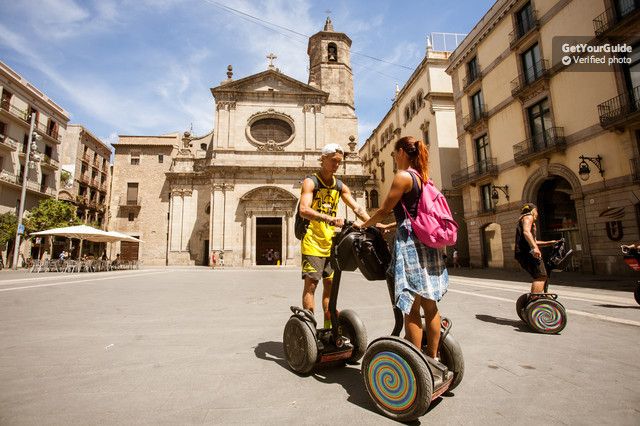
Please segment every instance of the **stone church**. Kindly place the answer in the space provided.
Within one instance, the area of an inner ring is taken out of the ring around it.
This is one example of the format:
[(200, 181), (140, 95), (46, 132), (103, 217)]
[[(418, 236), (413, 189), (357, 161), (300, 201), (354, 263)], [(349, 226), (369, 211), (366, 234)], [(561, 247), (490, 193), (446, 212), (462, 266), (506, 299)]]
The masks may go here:
[[(293, 232), (295, 206), (300, 195), (302, 179), (319, 168), (320, 149), (327, 143), (339, 143), (345, 150), (345, 158), (339, 176), (350, 187), (358, 204), (366, 205), (365, 190), (372, 186), (356, 151), (357, 119), (355, 112), (353, 76), (350, 61), (351, 40), (346, 34), (334, 31), (331, 21), (327, 19), (323, 30), (310, 37), (308, 44), (309, 70), (308, 84), (281, 73), (273, 64), (274, 54), (268, 56), (270, 63), (266, 71), (234, 80), (232, 67), (228, 66), (227, 79), (211, 90), (216, 108), (212, 132), (201, 137), (188, 133), (157, 136), (120, 136), (115, 148), (109, 227), (139, 237), (144, 243), (123, 243), (115, 249), (126, 259), (138, 258), (151, 265), (207, 265), (215, 251), (223, 259), (225, 266), (248, 266), (274, 263), (266, 252), (277, 252), (283, 265), (300, 264), (300, 244)], [(339, 216), (354, 219), (353, 213), (341, 203)]]

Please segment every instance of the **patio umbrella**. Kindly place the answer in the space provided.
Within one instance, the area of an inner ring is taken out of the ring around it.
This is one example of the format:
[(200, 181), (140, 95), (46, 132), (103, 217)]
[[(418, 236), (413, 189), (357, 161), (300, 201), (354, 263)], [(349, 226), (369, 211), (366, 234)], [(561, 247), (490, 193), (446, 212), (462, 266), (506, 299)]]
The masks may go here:
[(49, 230), (31, 233), (30, 235), (37, 236), (61, 236), (69, 238), (80, 239), (79, 258), (82, 254), (82, 241), (85, 240), (98, 242), (131, 241), (140, 242), (140, 240), (122, 233), (114, 231), (108, 232), (85, 225), (77, 225), (68, 227), (54, 228)]

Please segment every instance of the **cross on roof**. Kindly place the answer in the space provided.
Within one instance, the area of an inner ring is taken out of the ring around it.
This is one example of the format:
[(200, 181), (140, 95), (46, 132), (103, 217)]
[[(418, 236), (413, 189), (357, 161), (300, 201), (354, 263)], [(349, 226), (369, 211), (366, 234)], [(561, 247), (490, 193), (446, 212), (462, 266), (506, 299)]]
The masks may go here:
[(273, 69), (274, 67), (273, 60), (278, 58), (277, 57), (277, 56), (272, 53), (271, 53), (265, 57), (269, 60), (269, 64), (268, 68), (270, 69)]

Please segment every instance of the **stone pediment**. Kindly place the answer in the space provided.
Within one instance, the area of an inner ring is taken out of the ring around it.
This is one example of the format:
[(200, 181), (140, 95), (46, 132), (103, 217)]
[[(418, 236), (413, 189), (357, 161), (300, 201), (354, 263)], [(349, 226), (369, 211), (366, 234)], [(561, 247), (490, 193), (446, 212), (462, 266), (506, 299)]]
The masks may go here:
[(299, 81), (274, 70), (268, 70), (263, 72), (249, 76), (239, 80), (231, 81), (217, 87), (211, 89), (212, 94), (218, 99), (229, 94), (235, 94), (237, 98), (246, 95), (254, 94), (259, 95), (268, 93), (273, 96), (289, 96), (293, 95), (298, 96), (305, 96), (322, 97), (325, 101), (329, 94), (323, 91), (318, 88)]

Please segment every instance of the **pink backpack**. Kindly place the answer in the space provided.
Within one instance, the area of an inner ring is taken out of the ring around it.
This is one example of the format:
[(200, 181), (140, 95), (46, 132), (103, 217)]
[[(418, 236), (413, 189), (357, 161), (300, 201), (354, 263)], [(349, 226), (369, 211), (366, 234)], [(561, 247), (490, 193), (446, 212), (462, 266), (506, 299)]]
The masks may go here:
[[(453, 218), (449, 207), (445, 198), (434, 185), (430, 178), (426, 183), (423, 182), (421, 194), (418, 203), (416, 218), (412, 218), (404, 204), (402, 203), (405, 213), (410, 220), (413, 231), (421, 242), (429, 247), (438, 249), (448, 246), (456, 245), (458, 225)], [(421, 180), (421, 176), (414, 169), (408, 169), (409, 172), (415, 174), (417, 178)]]

